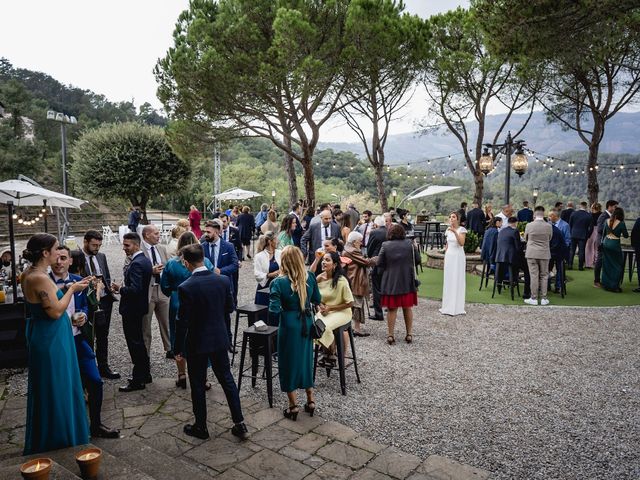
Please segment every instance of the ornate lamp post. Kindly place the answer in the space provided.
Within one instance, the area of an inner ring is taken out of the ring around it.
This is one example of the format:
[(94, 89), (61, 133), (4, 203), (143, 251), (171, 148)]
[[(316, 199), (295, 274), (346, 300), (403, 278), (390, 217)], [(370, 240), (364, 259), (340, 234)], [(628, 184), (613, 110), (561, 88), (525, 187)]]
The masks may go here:
[(396, 203), (397, 193), (396, 189), (393, 189), (391, 193), (391, 195), (393, 198), (393, 207), (395, 210), (396, 206)]
[[(501, 144), (484, 144), (484, 150), (478, 164), (480, 169), (485, 176), (492, 171), (494, 167), (493, 160), (497, 154), (505, 154), (506, 158), (505, 185), (504, 204), (510, 204), (510, 192), (511, 170), (512, 166), (515, 173), (521, 176), (525, 173), (528, 167), (528, 160), (523, 148), (525, 144), (524, 140), (513, 140), (509, 131), (505, 142)], [(515, 154), (512, 162), (512, 154)], [(491, 153), (488, 152), (491, 148)]]
[(533, 197), (534, 207), (536, 206), (538, 195), (539, 197), (539, 188), (537, 187), (536, 186), (533, 190)]

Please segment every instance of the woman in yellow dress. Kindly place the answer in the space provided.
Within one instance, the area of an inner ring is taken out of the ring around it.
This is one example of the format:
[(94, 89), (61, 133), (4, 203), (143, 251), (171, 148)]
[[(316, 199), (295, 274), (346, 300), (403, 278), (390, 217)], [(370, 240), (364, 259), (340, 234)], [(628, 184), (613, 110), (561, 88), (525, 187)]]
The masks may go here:
[[(322, 272), (317, 278), (318, 286), (322, 300), (316, 317), (322, 320), (326, 326), (325, 334), (317, 341), (330, 353), (319, 360), (319, 366), (333, 367), (338, 362), (335, 353), (335, 341), (333, 330), (351, 322), (354, 299), (344, 270), (341, 264), (340, 257), (336, 251), (324, 255), (322, 262)], [(347, 339), (346, 334), (342, 344), (347, 345)]]

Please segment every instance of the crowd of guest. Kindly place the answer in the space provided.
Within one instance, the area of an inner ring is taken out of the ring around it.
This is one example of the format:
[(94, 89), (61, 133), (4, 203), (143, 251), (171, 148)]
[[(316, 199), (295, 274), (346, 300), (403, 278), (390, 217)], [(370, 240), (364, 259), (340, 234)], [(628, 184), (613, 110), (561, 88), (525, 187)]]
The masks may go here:
[[(32, 236), (23, 255), (31, 264), (21, 278), (28, 312), (29, 382), (25, 454), (89, 442), (88, 436), (116, 438), (119, 432), (104, 425), (100, 416), (103, 379), (120, 379), (109, 363), (109, 335), (113, 305), (117, 299), (132, 370), (120, 391), (124, 393), (145, 389), (152, 380), (150, 362), (152, 334), (159, 333), (166, 359), (176, 361), (176, 388), (190, 388), (195, 422), (184, 427), (185, 434), (205, 439), (209, 437), (206, 420), (207, 369), (211, 367), (226, 396), (233, 424), (230, 433), (244, 440), (248, 435), (228, 357), (235, 349), (231, 332), (231, 315), (238, 305), (238, 275), (245, 262), (251, 259), (256, 283), (255, 303), (268, 308), (261, 320), (278, 328), (277, 356), (280, 387), (289, 400), (283, 416), (295, 421), (298, 415), (297, 389), (305, 390), (304, 412), (313, 415), (316, 408), (313, 379), (314, 345), (322, 351), (318, 365), (333, 369), (338, 362), (337, 339), (342, 345), (342, 356), (347, 352), (349, 328), (355, 337), (367, 337), (366, 322), (387, 320), (387, 344), (395, 345), (398, 310), (403, 312), (405, 343), (413, 343), (413, 307), (417, 305), (419, 252), (408, 210), (398, 208), (375, 217), (368, 209), (360, 213), (352, 203), (343, 211), (339, 205), (322, 204), (316, 209), (297, 203), (281, 214), (264, 203), (254, 217), (249, 207), (235, 205), (204, 220), (194, 205), (186, 218), (177, 221), (167, 246), (160, 244), (160, 232), (155, 225), (144, 225), (138, 235), (139, 211), (133, 208), (128, 218), (132, 231), (124, 235), (122, 246), (126, 258), (121, 282), (112, 277), (105, 254), (101, 253), (102, 234), (89, 230), (77, 252), (59, 245), (54, 236), (42, 234)], [(619, 292), (624, 269), (620, 238), (628, 236), (624, 213), (616, 201), (608, 200), (603, 211), (599, 204), (557, 204), (548, 212), (541, 205), (531, 209), (526, 201), (518, 212), (506, 204), (494, 215), (491, 205), (465, 204), (449, 215), (444, 260), (443, 315), (465, 314), (465, 242), (469, 231), (482, 237), (481, 256), (500, 280), (525, 276), (524, 302), (533, 305), (549, 305), (548, 289), (563, 290), (566, 269), (593, 268), (595, 287)], [(630, 232), (637, 256), (640, 245), (640, 219)], [(89, 419), (85, 419), (83, 389), (88, 393)], [(54, 387), (65, 394), (52, 399), (46, 393)], [(520, 233), (518, 223), (527, 225)]]

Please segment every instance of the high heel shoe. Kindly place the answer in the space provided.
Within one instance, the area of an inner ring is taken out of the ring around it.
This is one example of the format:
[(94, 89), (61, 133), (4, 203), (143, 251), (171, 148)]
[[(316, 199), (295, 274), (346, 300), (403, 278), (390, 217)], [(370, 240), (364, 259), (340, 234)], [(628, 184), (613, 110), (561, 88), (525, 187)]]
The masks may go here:
[(304, 410), (307, 414), (308, 412), (310, 416), (313, 417), (315, 409), (316, 409), (315, 403), (316, 402), (313, 401), (305, 403), (304, 408)]
[(186, 374), (179, 374), (178, 379), (175, 383), (177, 388), (178, 387), (184, 389), (188, 388), (187, 387), (187, 378)]
[(292, 406), (290, 405), (288, 408), (283, 410), (284, 417), (292, 420), (296, 422), (299, 411), (297, 404)]

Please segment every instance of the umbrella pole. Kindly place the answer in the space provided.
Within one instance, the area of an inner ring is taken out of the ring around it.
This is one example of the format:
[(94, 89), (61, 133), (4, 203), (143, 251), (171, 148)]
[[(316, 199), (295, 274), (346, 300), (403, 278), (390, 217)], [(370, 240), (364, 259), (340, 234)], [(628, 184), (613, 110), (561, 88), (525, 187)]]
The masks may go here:
[(44, 232), (47, 233), (48, 233), (48, 224), (46, 207), (47, 207), (47, 199), (43, 200), (43, 210), (44, 228)]
[(12, 275), (11, 282), (13, 290), (13, 300), (14, 304), (17, 303), (18, 296), (17, 291), (16, 264), (15, 259), (16, 259), (15, 250), (15, 236), (14, 231), (13, 216), (14, 210), (12, 201), (8, 201), (7, 204), (8, 217), (9, 235), (10, 246), (11, 256), (11, 271)]

